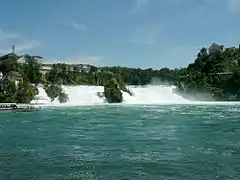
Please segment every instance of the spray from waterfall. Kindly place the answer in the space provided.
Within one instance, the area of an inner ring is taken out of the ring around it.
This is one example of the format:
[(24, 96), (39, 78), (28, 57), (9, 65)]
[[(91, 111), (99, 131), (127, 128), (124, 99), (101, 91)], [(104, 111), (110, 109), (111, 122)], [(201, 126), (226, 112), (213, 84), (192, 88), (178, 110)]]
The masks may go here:
[[(140, 86), (127, 86), (135, 95), (131, 96), (127, 93), (123, 92), (123, 104), (153, 104), (172, 103), (176, 104), (177, 103), (185, 103), (190, 102), (175, 93), (174, 92), (174, 86), (149, 85), (144, 87)], [(104, 88), (101, 86), (62, 86), (63, 90), (67, 93), (69, 97), (69, 102), (62, 104), (65, 106), (89, 105), (99, 105), (108, 103), (104, 97), (100, 98), (97, 94), (99, 92), (103, 92)], [(60, 104), (57, 100), (51, 101), (42, 86), (38, 86), (39, 93), (36, 98), (37, 100), (32, 101), (32, 103), (42, 104), (47, 105), (51, 105), (55, 106)]]

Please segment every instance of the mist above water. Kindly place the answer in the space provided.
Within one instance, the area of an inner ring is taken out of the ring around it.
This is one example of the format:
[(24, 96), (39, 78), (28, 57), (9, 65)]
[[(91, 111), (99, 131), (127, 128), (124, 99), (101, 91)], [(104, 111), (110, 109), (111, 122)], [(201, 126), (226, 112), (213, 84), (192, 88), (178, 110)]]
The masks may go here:
[[(227, 102), (205, 101), (200, 101), (192, 100), (183, 97), (176, 93), (175, 86), (163, 85), (149, 85), (145, 86), (127, 86), (133, 92), (133, 96), (131, 96), (127, 93), (123, 92), (123, 104), (141, 105), (148, 104), (234, 104), (239, 104), (240, 102)], [(69, 97), (69, 101), (66, 103), (60, 104), (57, 99), (52, 102), (46, 93), (42, 86), (38, 86), (39, 92), (36, 98), (38, 100), (33, 100), (32, 103), (50, 106), (75, 106), (82, 105), (80, 106), (89, 105), (102, 105), (107, 104), (105, 97), (101, 98), (97, 96), (97, 92), (103, 92), (104, 88), (101, 86), (87, 86), (81, 85), (79, 86), (62, 86), (62, 87)]]

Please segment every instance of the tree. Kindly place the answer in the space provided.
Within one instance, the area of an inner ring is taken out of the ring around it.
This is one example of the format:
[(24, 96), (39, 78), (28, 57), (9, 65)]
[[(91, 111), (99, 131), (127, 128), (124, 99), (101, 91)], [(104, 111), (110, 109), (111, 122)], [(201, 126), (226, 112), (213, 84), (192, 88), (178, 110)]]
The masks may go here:
[[(240, 56), (239, 49), (234, 47), (230, 48), (227, 48), (224, 50), (222, 45), (218, 45), (213, 43), (213, 44), (209, 49), (209, 54), (206, 53), (206, 49), (204, 48), (201, 49), (200, 52), (194, 62), (190, 64), (183, 74), (185, 74), (185, 78), (180, 79), (179, 87), (180, 91), (191, 92), (207, 92), (211, 94), (217, 100), (230, 100), (228, 98), (236, 95), (237, 99), (240, 99), (239, 95), (240, 89), (240, 84), (238, 80), (240, 77), (238, 72), (240, 72), (239, 61)], [(183, 83), (184, 88), (181, 87)]]
[(18, 85), (16, 95), (15, 94), (16, 102), (19, 103), (30, 103), (39, 92), (38, 91), (37, 87), (33, 85), (32, 86), (29, 82), (23, 81), (25, 82), (20, 82)]
[(36, 61), (34, 57), (29, 55), (25, 55), (24, 58), (25, 58), (25, 62), (22, 65), (22, 73), (24, 76), (30, 83), (37, 84), (41, 83), (42, 79), (42, 75), (40, 69), (41, 68), (40, 64)]

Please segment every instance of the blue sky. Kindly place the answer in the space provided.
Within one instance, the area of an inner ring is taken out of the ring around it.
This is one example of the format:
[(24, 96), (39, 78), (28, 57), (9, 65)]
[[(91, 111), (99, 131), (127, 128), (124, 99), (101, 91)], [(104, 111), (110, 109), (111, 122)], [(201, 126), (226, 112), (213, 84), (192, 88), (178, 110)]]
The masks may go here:
[(193, 61), (199, 49), (204, 46), (208, 46), (213, 42), (230, 46), (237, 46), (240, 42), (240, 0), (40, 0), (26, 0), (22, 1), (12, 0), (0, 0), (1, 5), (0, 10), (0, 54), (10, 51), (12, 44), (15, 44), (17, 53), (29, 53), (43, 56), (46, 62), (88, 63), (99, 66), (108, 65), (116, 65), (145, 68), (182, 67)]

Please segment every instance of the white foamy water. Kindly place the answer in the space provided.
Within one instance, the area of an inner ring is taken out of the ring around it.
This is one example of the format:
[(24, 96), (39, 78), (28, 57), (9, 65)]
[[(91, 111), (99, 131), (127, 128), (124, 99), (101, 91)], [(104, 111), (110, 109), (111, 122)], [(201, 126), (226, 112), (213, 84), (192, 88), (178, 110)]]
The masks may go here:
[(36, 97), (35, 95), (35, 100), (34, 100), (30, 103), (43, 104), (47, 104), (51, 103), (51, 100), (47, 95), (42, 85), (39, 85), (38, 88), (39, 93)]
[(66, 93), (67, 93), (69, 97), (69, 102), (68, 100), (67, 104), (72, 105), (93, 105), (104, 104), (105, 102), (105, 98), (100, 98), (97, 96), (97, 92), (103, 92), (104, 90), (105, 89), (101, 86), (62, 86), (65, 92)]
[(175, 88), (174, 86), (170, 86), (152, 85), (147, 85), (149, 86), (138, 87), (130, 86), (129, 88), (133, 93), (135, 95), (131, 96), (127, 93), (124, 92), (123, 95), (123, 103), (130, 104), (152, 104), (171, 103), (169, 104), (176, 103), (186, 103), (191, 101), (185, 99), (173, 92), (173, 91)]
[[(129, 89), (133, 92), (133, 96), (131, 96), (127, 93), (123, 92), (123, 104), (240, 104), (240, 102), (218, 102), (214, 101), (204, 102), (191, 101), (184, 98), (174, 93), (175, 86), (148, 85), (143, 87), (139, 86), (135, 87), (133, 86), (129, 86)], [(62, 86), (64, 90), (69, 96), (69, 102), (61, 104), (55, 99), (52, 103), (50, 99), (49, 99), (42, 86), (38, 86), (39, 93), (36, 99), (38, 99), (31, 102), (33, 103), (54, 106), (66, 106), (89, 105), (101, 105), (106, 104), (105, 98), (100, 98), (97, 96), (97, 92), (103, 92), (103, 86)]]

